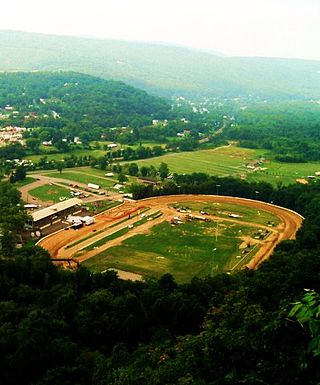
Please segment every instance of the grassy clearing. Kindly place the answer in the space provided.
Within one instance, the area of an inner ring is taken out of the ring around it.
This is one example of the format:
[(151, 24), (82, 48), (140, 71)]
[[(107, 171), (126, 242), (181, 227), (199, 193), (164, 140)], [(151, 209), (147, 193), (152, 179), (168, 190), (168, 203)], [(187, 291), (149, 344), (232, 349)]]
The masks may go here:
[(166, 162), (172, 172), (182, 173), (203, 172), (213, 175), (227, 176), (228, 175), (241, 174), (242, 165), (251, 161), (253, 156), (253, 150), (241, 149), (234, 147), (220, 147), (222, 148), (214, 149), (202, 150), (191, 152), (172, 153), (150, 159), (136, 161), (140, 168), (143, 165), (150, 166), (151, 164), (158, 168), (162, 162)]
[(108, 189), (112, 188), (115, 182), (111, 180), (104, 178), (102, 178), (95, 176), (88, 175), (84, 173), (72, 171), (64, 171), (60, 174), (59, 172), (54, 172), (46, 173), (46, 176), (49, 176), (54, 178), (65, 179), (69, 180), (72, 182), (82, 183), (84, 184), (93, 183), (98, 185), (102, 188), (104, 189)]
[(19, 188), (32, 183), (36, 181), (36, 179), (28, 176), (28, 177), (25, 178), (25, 179), (18, 182), (15, 182), (14, 185), (16, 188)]
[(33, 162), (39, 162), (39, 160), (45, 156), (46, 156), (48, 160), (54, 160), (58, 161), (62, 160), (67, 157), (74, 156), (78, 157), (83, 156), (91, 156), (97, 158), (104, 156), (106, 152), (105, 150), (97, 149), (74, 149), (76, 150), (72, 150), (67, 153), (46, 153), (39, 155), (30, 155), (25, 157), (25, 159), (31, 160)]
[(192, 210), (199, 211), (204, 211), (209, 213), (209, 214), (223, 218), (228, 218), (230, 214), (235, 214), (241, 216), (234, 219), (241, 221), (257, 223), (266, 226), (272, 223), (276, 226), (280, 223), (280, 219), (275, 215), (267, 211), (263, 210), (257, 210), (257, 209), (238, 204), (213, 203), (211, 202), (187, 202), (177, 205), (172, 205), (175, 207), (187, 207)]
[(237, 269), (243, 266), (244, 261), (239, 263), (241, 253), (238, 248), (242, 242), (239, 234), (254, 236), (255, 229), (236, 224), (224, 224), (219, 226), (218, 234), (216, 238), (216, 224), (212, 223), (192, 222), (173, 227), (166, 221), (154, 227), (149, 235), (137, 235), (124, 241), (122, 245), (111, 248), (84, 262), (87, 267), (95, 271), (102, 271), (109, 268), (113, 268), (136, 273), (146, 276), (154, 276), (158, 277), (167, 272), (172, 273), (178, 282), (187, 282), (194, 276), (202, 277), (224, 271), (229, 271), (238, 263)]
[[(104, 141), (94, 141), (89, 144), (91, 148), (83, 149), (79, 148), (73, 149), (66, 153), (57, 153), (57, 148), (53, 147), (47, 147), (40, 144), (40, 150), (44, 153), (37, 155), (28, 155), (24, 158), (34, 162), (38, 162), (42, 157), (46, 156), (48, 160), (62, 160), (66, 157), (74, 156), (78, 157), (89, 156), (96, 158), (103, 157), (109, 149), (104, 150), (103, 147), (114, 142)], [(152, 147), (159, 146), (164, 147), (166, 143), (160, 142), (154, 142), (151, 141), (142, 143), (144, 147)], [(130, 146), (134, 149), (138, 148), (140, 146), (140, 142)], [(123, 147), (127, 147), (117, 143), (118, 145), (115, 150), (117, 150)], [(95, 146), (97, 142), (98, 146)]]
[[(255, 150), (231, 146), (229, 147), (222, 147), (215, 149), (202, 150), (191, 152), (187, 152), (167, 154), (160, 157), (137, 161), (138, 167), (153, 165), (158, 168), (161, 162), (167, 163), (171, 172), (188, 174), (195, 172), (203, 172), (211, 175), (240, 177), (243, 176), (250, 181), (265, 181), (275, 185), (280, 182), (286, 185), (294, 183), (297, 178), (302, 178), (311, 175), (320, 170), (320, 163), (282, 163), (272, 160), (272, 155), (264, 150)], [(268, 161), (262, 166), (268, 169), (264, 171), (253, 172), (245, 167), (249, 164), (259, 159), (261, 157), (265, 157)]]
[(55, 202), (55, 203), (60, 201), (59, 198), (62, 197), (70, 198), (70, 191), (67, 189), (60, 186), (52, 185), (43, 185), (29, 191), (29, 194), (34, 197), (42, 201), (50, 201)]

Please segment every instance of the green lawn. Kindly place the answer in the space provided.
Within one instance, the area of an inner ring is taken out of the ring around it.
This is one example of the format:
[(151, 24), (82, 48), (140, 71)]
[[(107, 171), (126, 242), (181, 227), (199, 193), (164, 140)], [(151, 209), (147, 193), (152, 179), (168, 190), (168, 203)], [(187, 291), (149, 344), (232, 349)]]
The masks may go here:
[(238, 218), (234, 218), (240, 221), (251, 222), (261, 224), (266, 226), (271, 223), (277, 226), (280, 222), (280, 219), (276, 216), (269, 212), (264, 210), (257, 210), (257, 209), (238, 204), (213, 203), (211, 202), (185, 202), (178, 205), (172, 205), (175, 207), (187, 207), (193, 211), (204, 211), (216, 216), (223, 218), (228, 218), (230, 214), (235, 214), (241, 216)]
[[(98, 142), (101, 148), (96, 148), (95, 146), (96, 140), (90, 143), (91, 148), (87, 149), (72, 149), (66, 153), (51, 153), (57, 151), (56, 147), (47, 147), (40, 144), (40, 150), (44, 153), (39, 155), (28, 155), (24, 158), (34, 162), (38, 162), (42, 158), (45, 156), (50, 160), (63, 160), (65, 157), (74, 156), (78, 157), (83, 156), (91, 156), (97, 158), (104, 156), (108, 150), (104, 150), (103, 146), (114, 142), (102, 141)], [(154, 142), (151, 141), (147, 142), (143, 142), (142, 144), (144, 147), (165, 146), (165, 144), (161, 142)], [(127, 145), (122, 145), (117, 142), (118, 146), (114, 149), (117, 150), (123, 147), (127, 147)], [(140, 142), (130, 146), (134, 149), (140, 146)]]
[(72, 150), (67, 153), (44, 154), (38, 155), (30, 155), (25, 157), (25, 158), (34, 162), (38, 162), (39, 160), (45, 156), (46, 156), (48, 160), (62, 160), (66, 157), (72, 156), (73, 155), (78, 157), (83, 156), (92, 156), (96, 158), (101, 157), (105, 155), (106, 151), (99, 149), (98, 150), (94, 149), (75, 149), (77, 150)]
[(58, 172), (53, 172), (45, 173), (46, 176), (50, 176), (54, 178), (65, 179), (69, 180), (72, 182), (88, 184), (88, 183), (92, 183), (96, 184), (105, 189), (109, 189), (113, 187), (113, 185), (117, 182), (110, 179), (104, 178), (91, 175), (86, 175), (88, 174), (74, 171), (69, 171), (69, 169), (65, 169), (61, 174)]
[(20, 188), (21, 187), (32, 183), (36, 181), (36, 179), (32, 177), (29, 177), (29, 176), (24, 179), (20, 181), (14, 183), (14, 185), (16, 188)]
[(62, 197), (71, 198), (69, 190), (60, 186), (52, 185), (44, 185), (39, 187), (38, 187), (29, 191), (30, 195), (43, 201), (50, 201), (55, 202), (55, 203), (60, 201), (59, 198)]
[[(192, 152), (170, 153), (159, 157), (135, 161), (141, 168), (142, 165), (159, 167), (162, 161), (167, 163), (171, 172), (182, 173), (204, 172), (210, 175), (225, 176), (243, 177), (249, 181), (265, 181), (275, 185), (280, 182), (285, 185), (295, 182), (296, 179), (305, 178), (309, 175), (313, 175), (320, 170), (320, 163), (282, 163), (272, 160), (272, 155), (264, 150), (255, 150), (232, 146), (213, 149), (200, 150)], [(105, 171), (88, 167), (82, 167), (73, 169), (65, 169), (61, 176), (69, 174), (74, 170), (78, 170), (83, 173), (86, 172), (92, 175), (90, 182), (103, 185), (102, 180), (93, 181), (94, 177), (104, 177)], [(261, 165), (267, 170), (261, 171), (253, 171), (247, 168), (247, 165), (256, 161), (261, 157), (263, 157), (267, 160)], [(94, 156), (99, 156), (99, 150), (76, 150), (80, 153), (88, 155), (88, 151)], [(58, 155), (62, 158), (66, 154), (53, 154), (48, 156), (55, 158)], [(83, 175), (82, 179), (87, 181), (82, 183), (88, 183), (88, 178)], [(136, 178), (130, 178), (129, 183), (136, 180)], [(116, 182), (116, 176), (108, 179), (113, 180)], [(56, 171), (54, 174), (60, 177)], [(111, 186), (107, 183), (106, 188)], [(49, 174), (45, 170), (43, 173)], [(69, 179), (76, 181), (76, 179)]]
[(101, 271), (111, 268), (137, 273), (146, 276), (154, 276), (158, 277), (165, 273), (171, 273), (178, 282), (187, 282), (194, 276), (202, 277), (224, 271), (231, 271), (236, 264), (239, 269), (243, 264), (242, 259), (244, 258), (239, 250), (242, 241), (238, 234), (254, 236), (255, 229), (240, 225), (225, 223), (219, 226), (217, 240), (216, 236), (216, 223), (193, 222), (173, 227), (167, 221), (153, 227), (149, 235), (137, 235), (124, 241), (122, 245), (111, 248), (84, 262), (85, 266), (95, 271)]
[[(275, 185), (280, 181), (285, 185), (295, 182), (296, 179), (305, 177), (309, 175), (314, 175), (315, 171), (320, 171), (320, 163), (282, 163), (271, 160), (271, 154), (264, 150), (255, 150), (231, 146), (229, 147), (222, 147), (215, 149), (201, 150), (190, 152), (173, 153), (150, 159), (140, 160), (136, 162), (140, 167), (144, 165), (148, 166), (153, 165), (158, 168), (162, 161), (167, 163), (171, 172), (182, 173), (204, 172), (210, 175), (239, 177), (243, 176), (250, 181), (265, 181)], [(261, 156), (266, 158), (267, 162), (262, 165), (268, 170), (253, 172), (245, 167), (249, 163), (258, 160)]]

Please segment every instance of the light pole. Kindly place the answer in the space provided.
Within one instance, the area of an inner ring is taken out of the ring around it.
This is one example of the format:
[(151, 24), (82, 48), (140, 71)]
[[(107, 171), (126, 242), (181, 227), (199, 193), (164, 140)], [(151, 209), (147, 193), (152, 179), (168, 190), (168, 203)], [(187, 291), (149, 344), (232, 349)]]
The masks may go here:
[(255, 191), (255, 198), (257, 201), (258, 195), (260, 192), (259, 191)]
[(216, 184), (216, 195), (218, 195), (219, 189), (221, 186), (220, 184)]
[(215, 250), (216, 252), (217, 248), (214, 248), (213, 251), (212, 266), (211, 272), (211, 276), (213, 276), (214, 264)]

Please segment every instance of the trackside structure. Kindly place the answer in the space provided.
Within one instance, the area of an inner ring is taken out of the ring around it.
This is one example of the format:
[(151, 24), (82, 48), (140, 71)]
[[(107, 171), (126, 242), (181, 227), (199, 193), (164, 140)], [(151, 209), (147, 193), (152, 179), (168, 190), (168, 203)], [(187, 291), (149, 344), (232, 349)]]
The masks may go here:
[(51, 224), (55, 221), (64, 219), (67, 216), (76, 212), (80, 209), (82, 201), (77, 198), (72, 198), (67, 200), (60, 202), (56, 204), (40, 210), (36, 211), (31, 214), (31, 224), (34, 228), (38, 228), (40, 229), (46, 226)]

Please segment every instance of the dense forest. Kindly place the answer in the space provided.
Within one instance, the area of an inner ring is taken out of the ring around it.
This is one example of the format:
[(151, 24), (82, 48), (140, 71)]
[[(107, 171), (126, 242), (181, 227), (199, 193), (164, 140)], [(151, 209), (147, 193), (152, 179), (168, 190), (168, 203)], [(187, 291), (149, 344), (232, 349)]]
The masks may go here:
[[(74, 271), (65, 271), (53, 266), (48, 255), (42, 248), (28, 244), (19, 249), (4, 248), (5, 241), (1, 241), (0, 278), (0, 377), (3, 385), (47, 385), (76, 384), (91, 385), (178, 384), (213, 385), (230, 384), (265, 384), (316, 385), (320, 382), (319, 347), (319, 297), (311, 291), (303, 298), (305, 288), (318, 291), (320, 287), (320, 265), (318, 240), (320, 233), (318, 215), (320, 208), (320, 184), (316, 183), (309, 186), (294, 186), (278, 189), (265, 185), (263, 198), (299, 211), (306, 219), (295, 240), (281, 243), (271, 258), (255, 271), (243, 271), (230, 275), (222, 274), (201, 280), (195, 278), (188, 284), (178, 285), (169, 274), (158, 280), (150, 279), (144, 282), (121, 281), (113, 272), (94, 274), (82, 267)], [(19, 194), (10, 184), (1, 182), (0, 206), (2, 231), (15, 217), (17, 225), (11, 228), (12, 234), (20, 231), (23, 212), (19, 205)], [(195, 174), (190, 176), (175, 176), (181, 188), (207, 193), (216, 186), (213, 177)], [(222, 193), (249, 196), (257, 186), (228, 178), (221, 181)]]
[(1, 118), (2, 125), (11, 124), (29, 127), (45, 127), (55, 129), (63, 128), (71, 130), (73, 135), (99, 128), (130, 126), (135, 127), (151, 124), (152, 119), (163, 119), (169, 117), (171, 107), (169, 103), (163, 99), (148, 95), (147, 93), (120, 82), (103, 80), (99, 78), (78, 73), (58, 71), (60, 72), (4, 73), (0, 74), (0, 106), (3, 110)]
[(264, 98), (287, 99), (294, 99), (319, 98), (320, 77), (318, 73), (319, 67), (319, 62), (293, 59), (227, 57), (199, 51), (179, 46), (168, 46), (161, 44), (144, 43), (74, 37), (68, 37), (11, 31), (0, 31), (0, 69), (6, 71), (27, 71), (40, 70), (53, 71), (61, 69), (86, 73), (108, 79), (121, 80), (136, 87), (144, 89), (155, 94), (164, 96), (181, 95), (193, 98), (200, 96), (213, 97), (235, 97), (252, 95)]
[(237, 116), (236, 123), (226, 129), (224, 133), (227, 139), (239, 140), (241, 146), (255, 148), (263, 148), (268, 150), (272, 150), (276, 160), (284, 162), (297, 162), (316, 161), (320, 160), (320, 105), (315, 102), (292, 102), (288, 103), (262, 103), (250, 106), (238, 112)]

